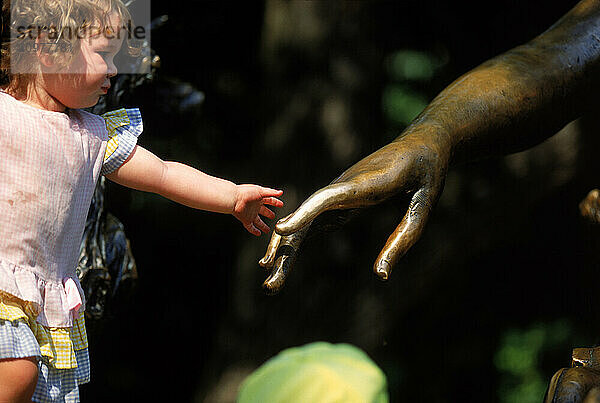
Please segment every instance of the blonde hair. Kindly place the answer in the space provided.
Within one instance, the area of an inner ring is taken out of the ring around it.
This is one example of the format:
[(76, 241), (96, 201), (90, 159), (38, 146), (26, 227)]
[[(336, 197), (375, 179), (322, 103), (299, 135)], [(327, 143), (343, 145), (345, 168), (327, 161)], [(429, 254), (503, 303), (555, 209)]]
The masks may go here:
[(69, 65), (73, 57), (79, 50), (81, 39), (94, 33), (98, 34), (110, 30), (109, 16), (115, 13), (123, 23), (123, 27), (131, 26), (131, 15), (121, 0), (4, 0), (2, 10), (2, 42), (0, 50), (0, 69), (1, 77), (0, 86), (6, 91), (22, 97), (34, 76), (40, 72), (39, 63), (32, 59), (32, 55), (46, 51), (42, 48), (38, 48), (37, 40), (43, 35), (47, 36), (49, 48), (54, 63), (64, 68)]

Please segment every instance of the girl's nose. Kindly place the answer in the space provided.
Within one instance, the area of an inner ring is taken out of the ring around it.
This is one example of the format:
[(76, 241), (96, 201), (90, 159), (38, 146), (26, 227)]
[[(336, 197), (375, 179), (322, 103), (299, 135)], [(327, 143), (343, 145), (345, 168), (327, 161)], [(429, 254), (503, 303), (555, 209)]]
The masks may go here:
[(118, 70), (114, 63), (111, 61), (108, 65), (107, 73), (107, 77), (110, 78), (111, 78), (117, 75)]

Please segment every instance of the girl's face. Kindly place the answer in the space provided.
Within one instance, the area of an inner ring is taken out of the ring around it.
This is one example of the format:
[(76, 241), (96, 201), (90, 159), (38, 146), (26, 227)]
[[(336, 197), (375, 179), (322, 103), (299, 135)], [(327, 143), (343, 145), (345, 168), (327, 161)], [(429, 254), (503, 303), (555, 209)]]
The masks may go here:
[(120, 49), (124, 38), (119, 19), (116, 15), (112, 15), (110, 20), (112, 28), (108, 28), (103, 32), (94, 34), (80, 40), (80, 50), (74, 55), (70, 65), (59, 71), (49, 71), (44, 74), (44, 84), (49, 95), (58, 102), (58, 108), (70, 108), (74, 109), (94, 106), (102, 95), (105, 95), (110, 87), (110, 78), (117, 74), (117, 70), (113, 62), (114, 58)]

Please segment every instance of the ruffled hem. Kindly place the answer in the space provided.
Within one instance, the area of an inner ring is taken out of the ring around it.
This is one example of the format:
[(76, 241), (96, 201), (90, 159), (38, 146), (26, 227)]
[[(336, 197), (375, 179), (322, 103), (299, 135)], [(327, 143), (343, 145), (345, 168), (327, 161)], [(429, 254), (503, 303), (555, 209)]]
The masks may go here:
[[(24, 268), (2, 260), (0, 260), (0, 290), (24, 301), (32, 303), (36, 315), (36, 321), (44, 326), (51, 327), (69, 327), (73, 326), (74, 320), (74, 313), (69, 307), (69, 300), (63, 283), (58, 283), (46, 280), (37, 273), (30, 269)], [(81, 298), (82, 304), (78, 312), (84, 312), (85, 298), (83, 290), (79, 282), (78, 277), (70, 277), (73, 281)]]
[(143, 129), (143, 124), (141, 114), (138, 108), (126, 109), (123, 108), (115, 111), (108, 112), (102, 115), (105, 120), (107, 130), (109, 138), (105, 152), (103, 165), (101, 171), (102, 175), (110, 174), (120, 167), (129, 157), (137, 144), (137, 140)]
[[(30, 303), (24, 302), (0, 292), (0, 343), (4, 351), (0, 354), (0, 358), (18, 358), (35, 355), (44, 359), (46, 364), (56, 369), (76, 369), (80, 361), (77, 352), (88, 348), (87, 338), (84, 315), (82, 314), (76, 319), (73, 328), (50, 328), (43, 326), (36, 322), (32, 313), (32, 307)], [(28, 348), (20, 348), (21, 343)]]
[(72, 368), (64, 369), (58, 369), (53, 366), (51, 360), (42, 353), (34, 336), (25, 319), (21, 319), (13, 321), (0, 319), (0, 359), (15, 358), (36, 357), (39, 363), (38, 380), (32, 401), (37, 402), (79, 402), (79, 386), (90, 381), (90, 367), (89, 352), (87, 348), (75, 351), (74, 356), (75, 364)]
[(40, 367), (37, 386), (31, 401), (43, 403), (49, 402), (58, 402), (73, 403), (80, 402), (79, 389), (79, 385), (90, 382), (90, 367), (88, 349), (76, 351), (77, 355), (78, 364), (77, 368), (69, 369), (55, 369), (47, 365), (44, 359), (40, 364)]
[(13, 321), (0, 319), (0, 359), (34, 357), (41, 359), (41, 352), (39, 346), (35, 341), (34, 336), (25, 319), (21, 319)]

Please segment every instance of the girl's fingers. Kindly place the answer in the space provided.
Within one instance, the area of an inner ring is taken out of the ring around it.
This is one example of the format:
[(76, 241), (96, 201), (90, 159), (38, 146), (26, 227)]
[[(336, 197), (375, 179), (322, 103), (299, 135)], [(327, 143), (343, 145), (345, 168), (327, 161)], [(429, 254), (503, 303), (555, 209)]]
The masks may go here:
[(285, 204), (282, 201), (274, 197), (266, 197), (261, 201), (266, 205), (270, 205), (276, 207), (281, 207)]
[(249, 224), (244, 227), (252, 234), (256, 236), (260, 236), (261, 235), (261, 231), (257, 228), (256, 229), (255, 225), (252, 223)]
[(271, 219), (275, 218), (275, 213), (266, 207), (262, 205), (259, 211), (259, 214), (269, 219)]
[(398, 226), (388, 239), (385, 245), (376, 260), (373, 269), (380, 279), (387, 280), (395, 263), (418, 241), (423, 231), (432, 207), (432, 197), (426, 189), (421, 189), (414, 194), (407, 212)]
[(267, 197), (271, 196), (278, 197), (282, 195), (283, 194), (283, 190), (272, 189), (272, 188), (261, 187), (260, 192), (263, 197)]
[(261, 218), (257, 216), (253, 224), (254, 224), (255, 228), (256, 228), (264, 233), (266, 233), (270, 232), (270, 230), (269, 226), (264, 223)]

